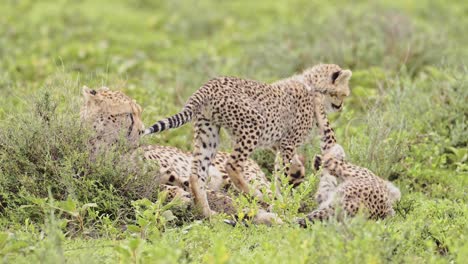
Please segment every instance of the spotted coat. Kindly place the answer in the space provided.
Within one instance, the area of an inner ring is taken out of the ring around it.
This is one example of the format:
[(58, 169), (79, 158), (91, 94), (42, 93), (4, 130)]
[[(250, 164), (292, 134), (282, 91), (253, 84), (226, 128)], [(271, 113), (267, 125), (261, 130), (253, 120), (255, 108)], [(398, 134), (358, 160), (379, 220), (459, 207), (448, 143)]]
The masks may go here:
[(281, 153), (282, 158), (286, 166), (286, 172), (292, 184), (296, 185), (303, 181), (303, 177), (293, 173), (289, 170), (289, 164), (296, 154), (296, 150), (305, 140), (314, 124), (313, 99), (317, 93), (326, 95), (327, 109), (334, 110), (341, 110), (343, 98), (349, 95), (348, 83), (351, 76), (351, 70), (342, 70), (339, 66), (331, 64), (319, 64), (305, 71), (301, 74), (270, 84), (234, 77), (218, 77), (207, 82), (190, 97), (182, 111), (173, 116), (157, 122), (145, 130), (145, 134), (160, 132), (171, 128), (175, 128), (193, 120), (194, 124), (194, 146), (191, 173), (189, 178), (191, 189), (195, 202), (205, 216), (212, 215), (206, 196), (206, 187), (208, 176), (208, 169), (216, 155), (219, 144), (219, 132), (221, 127), (225, 128), (233, 139), (233, 151), (230, 155), (226, 164), (226, 171), (234, 185), (243, 192), (253, 194), (261, 198), (261, 194), (247, 183), (245, 176), (245, 164), (247, 159), (256, 148), (270, 148)]
[[(93, 156), (102, 149), (107, 148), (123, 137), (135, 148), (131, 153), (124, 153), (122, 157), (126, 159), (139, 158), (135, 155), (142, 155), (147, 162), (155, 162), (159, 165), (159, 169), (154, 178), (161, 190), (167, 191), (170, 200), (176, 197), (189, 207), (192, 200), (189, 190), (189, 177), (193, 158), (191, 154), (174, 147), (154, 145), (139, 147), (138, 140), (143, 128), (141, 117), (142, 108), (135, 101), (119, 91), (112, 91), (105, 87), (95, 90), (83, 87), (84, 103), (80, 111), (82, 122), (91, 126), (95, 133), (90, 141)], [(230, 156), (226, 153), (219, 151), (209, 169), (209, 177), (207, 195), (210, 206), (218, 212), (232, 214), (236, 212), (229, 190), (235, 190), (225, 170), (225, 164)], [(252, 159), (247, 159), (245, 174), (249, 183), (257, 189), (263, 189), (268, 193), (270, 184), (260, 167)], [(253, 219), (254, 223), (267, 224), (282, 222), (276, 215), (262, 209)]]
[(358, 166), (344, 160), (345, 156), (343, 148), (336, 143), (335, 134), (328, 121), (323, 107), (320, 103), (320, 97), (316, 97), (316, 121), (322, 136), (321, 140), (322, 142), (321, 146), (323, 157), (317, 155), (314, 163), (317, 168), (322, 166), (322, 173), (316, 198), (319, 205), (318, 209), (306, 216), (310, 221), (328, 219), (334, 215), (337, 209), (341, 208), (347, 216), (353, 216), (360, 210), (366, 211), (370, 218), (383, 218), (394, 215), (393, 204), (400, 199), (400, 191), (391, 183), (377, 176), (369, 170)]

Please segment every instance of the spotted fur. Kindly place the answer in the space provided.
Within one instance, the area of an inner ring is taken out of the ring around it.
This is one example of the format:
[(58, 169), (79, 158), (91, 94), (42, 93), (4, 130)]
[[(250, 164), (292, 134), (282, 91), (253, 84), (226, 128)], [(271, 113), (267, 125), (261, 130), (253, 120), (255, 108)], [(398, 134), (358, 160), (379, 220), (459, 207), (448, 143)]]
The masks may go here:
[(144, 128), (141, 118), (142, 109), (135, 101), (127, 96), (123, 93), (118, 91), (110, 91), (107, 87), (103, 87), (97, 90), (93, 90), (87, 87), (83, 87), (82, 93), (84, 98), (84, 103), (80, 110), (80, 115), (82, 122), (87, 123), (95, 130), (96, 134), (90, 141), (94, 153), (98, 152), (100, 148), (106, 148), (110, 145), (118, 141), (122, 136), (126, 137), (131, 146), (138, 146), (139, 135)]
[[(81, 109), (80, 114), (82, 121), (90, 125), (97, 132), (91, 143), (93, 147), (97, 144), (102, 148), (108, 147), (114, 143), (122, 136), (126, 136), (130, 143), (139, 151), (123, 154), (125, 158), (135, 158), (142, 153), (145, 160), (158, 163), (160, 169), (155, 175), (155, 179), (161, 190), (167, 191), (169, 199), (179, 198), (185, 205), (190, 206), (192, 199), (189, 190), (189, 177), (191, 170), (193, 155), (173, 147), (153, 145), (138, 147), (138, 136), (143, 128), (141, 120), (141, 107), (133, 100), (121, 92), (103, 88), (95, 90), (83, 87), (84, 104)], [(213, 162), (209, 168), (209, 174), (207, 194), (209, 205), (218, 212), (232, 214), (236, 213), (232, 198), (227, 195), (229, 190), (234, 188), (225, 170), (225, 164), (230, 156), (226, 153), (220, 151), (215, 157)], [(245, 174), (247, 181), (258, 190), (263, 189), (268, 192), (270, 185), (260, 167), (251, 159), (246, 160)], [(281, 223), (281, 221), (275, 214), (262, 210), (253, 218), (253, 222), (264, 224)], [(93, 152), (98, 149), (92, 148)]]
[[(142, 147), (145, 159), (156, 161), (160, 167), (160, 176), (159, 180), (161, 184), (167, 184), (180, 187), (187, 191), (190, 191), (190, 183), (189, 179), (193, 157), (191, 153), (185, 152), (177, 148), (169, 146), (150, 145)], [(226, 191), (235, 188), (232, 184), (225, 169), (225, 165), (229, 158), (229, 154), (225, 152), (218, 152), (208, 170), (207, 189), (215, 191)], [(246, 163), (245, 172), (246, 180), (257, 190), (263, 189), (268, 191), (270, 187), (270, 183), (261, 169), (256, 162), (251, 159), (247, 159)]]
[(226, 171), (236, 187), (246, 193), (261, 195), (246, 182), (244, 169), (246, 161), (255, 148), (270, 148), (281, 153), (282, 159), (286, 165), (286, 172), (291, 182), (296, 185), (304, 180), (300, 176), (291, 172), (288, 165), (296, 154), (296, 148), (305, 141), (314, 123), (313, 100), (315, 94), (324, 94), (329, 110), (338, 110), (342, 108), (343, 98), (349, 95), (348, 83), (352, 73), (348, 70), (342, 70), (339, 66), (330, 64), (319, 64), (298, 75), (270, 84), (233, 77), (221, 77), (213, 79), (207, 82), (190, 97), (181, 112), (173, 116), (157, 122), (152, 126), (145, 130), (145, 134), (159, 132), (172, 128), (178, 127), (190, 121), (194, 121), (194, 144), (192, 170), (189, 179), (192, 193), (196, 204), (201, 208), (204, 215), (208, 217), (211, 213), (207, 200), (205, 190), (208, 177), (208, 169), (216, 155), (219, 144), (219, 132), (221, 127), (227, 129), (234, 141), (233, 151), (230, 155), (226, 164)]
[(363, 210), (368, 213), (370, 218), (383, 218), (393, 215), (394, 211), (392, 205), (401, 198), (400, 192), (396, 186), (389, 182), (380, 178), (366, 168), (360, 167), (345, 161), (345, 154), (343, 148), (336, 143), (335, 134), (328, 121), (323, 107), (320, 103), (320, 97), (317, 97), (316, 112), (316, 119), (321, 135), (323, 157), (317, 156), (314, 164), (322, 167), (322, 173), (316, 198), (319, 205), (318, 209), (309, 214), (307, 217), (310, 221), (328, 219), (334, 215), (337, 209), (343, 209), (344, 213), (349, 216), (354, 216), (359, 210)]

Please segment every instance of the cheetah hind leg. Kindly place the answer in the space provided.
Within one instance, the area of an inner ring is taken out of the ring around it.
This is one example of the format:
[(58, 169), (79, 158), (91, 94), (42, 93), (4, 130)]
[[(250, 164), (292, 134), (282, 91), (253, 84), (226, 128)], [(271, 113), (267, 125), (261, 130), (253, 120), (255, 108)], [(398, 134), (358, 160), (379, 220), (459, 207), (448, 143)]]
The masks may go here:
[(235, 145), (234, 151), (231, 154), (226, 165), (226, 171), (234, 185), (241, 191), (248, 194), (252, 194), (262, 200), (263, 196), (260, 190), (251, 190), (251, 189), (244, 176), (244, 166), (246, 160), (253, 150), (253, 147), (251, 146), (247, 148), (241, 146), (246, 146), (245, 143), (240, 142)]
[(326, 207), (324, 208), (320, 208), (313, 211), (309, 214), (307, 215), (307, 219), (312, 222), (317, 221), (322, 221), (327, 220), (334, 216), (334, 209), (331, 207)]
[[(337, 216), (340, 221), (343, 217), (345, 215), (349, 217), (354, 217), (357, 213), (359, 208), (359, 204), (354, 200), (349, 199), (349, 200), (344, 199), (342, 207), (338, 206), (337, 211), (335, 208), (328, 200), (324, 203), (317, 209), (312, 212), (306, 216), (309, 221), (312, 222), (329, 220), (333, 217)], [(305, 227), (306, 225), (305, 220), (299, 218), (298, 222), (301, 226)]]
[(331, 207), (322, 207), (324, 208), (319, 208), (306, 215), (306, 218), (300, 218), (296, 219), (296, 222), (302, 227), (307, 227), (307, 220), (312, 223), (319, 221), (322, 221), (327, 220), (333, 217), (334, 215), (334, 209)]
[(206, 190), (206, 185), (208, 178), (208, 171), (212, 161), (216, 154), (219, 143), (219, 127), (211, 124), (208, 119), (202, 117), (195, 120), (194, 147), (192, 165), (190, 177), (190, 187), (194, 200), (196, 206), (201, 209), (204, 216), (208, 217), (216, 213), (211, 210), (208, 202)]
[[(313, 223), (314, 222), (327, 220), (335, 216), (335, 206), (337, 197), (335, 196), (337, 195), (336, 191), (331, 191), (328, 195), (326, 200), (321, 203), (320, 204), (318, 208), (306, 216), (306, 219)], [(306, 221), (305, 219), (298, 219), (298, 222), (300, 226), (305, 227), (307, 226)]]

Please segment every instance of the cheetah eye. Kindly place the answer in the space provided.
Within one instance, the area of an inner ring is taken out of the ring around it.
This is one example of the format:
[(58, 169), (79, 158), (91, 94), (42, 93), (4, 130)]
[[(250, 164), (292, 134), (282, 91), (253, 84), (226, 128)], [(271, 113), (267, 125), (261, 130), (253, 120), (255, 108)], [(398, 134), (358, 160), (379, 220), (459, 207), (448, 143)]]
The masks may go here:
[(94, 90), (92, 90), (89, 92), (93, 95), (96, 95), (97, 91), (96, 93), (96, 90), (92, 89)]
[(341, 71), (336, 71), (338, 72), (334, 72), (331, 77), (332, 79), (332, 84), (335, 84), (336, 79), (338, 78)]

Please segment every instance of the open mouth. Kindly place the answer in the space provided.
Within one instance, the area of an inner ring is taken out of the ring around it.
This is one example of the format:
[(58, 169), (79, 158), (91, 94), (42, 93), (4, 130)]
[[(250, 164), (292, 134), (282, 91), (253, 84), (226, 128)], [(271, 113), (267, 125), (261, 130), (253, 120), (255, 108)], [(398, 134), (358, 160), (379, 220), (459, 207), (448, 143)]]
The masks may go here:
[(333, 108), (337, 109), (341, 109), (342, 107), (342, 103), (341, 103), (338, 105), (331, 103), (333, 104), (331, 104)]

